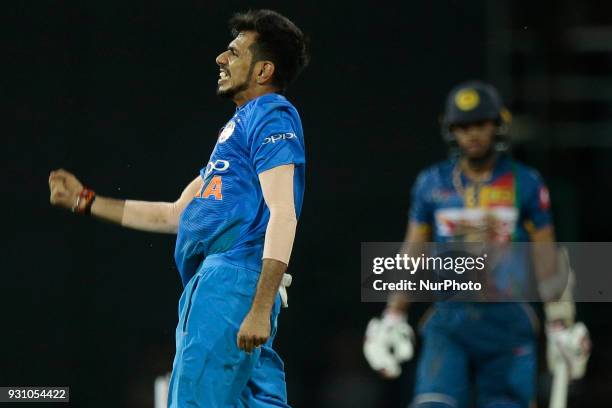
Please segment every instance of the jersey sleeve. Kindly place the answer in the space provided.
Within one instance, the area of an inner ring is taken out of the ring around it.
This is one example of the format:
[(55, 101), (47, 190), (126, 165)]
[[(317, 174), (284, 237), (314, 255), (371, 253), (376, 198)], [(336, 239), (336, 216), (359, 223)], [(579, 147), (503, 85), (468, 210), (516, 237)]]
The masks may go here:
[(524, 195), (522, 198), (524, 222), (531, 224), (537, 230), (552, 224), (552, 217), (550, 209), (551, 205), (550, 201), (549, 192), (540, 175), (534, 170), (530, 170), (523, 179), (523, 187)]
[(411, 192), (411, 204), (409, 214), (409, 221), (424, 224), (433, 225), (433, 207), (431, 199), (431, 195), (429, 179), (427, 172), (421, 172), (417, 178)]
[(305, 164), (305, 151), (299, 121), (294, 118), (291, 112), (285, 109), (275, 109), (260, 117), (251, 128), (250, 147), (250, 154), (252, 162), (258, 174), (275, 167), (288, 164), (301, 165)]

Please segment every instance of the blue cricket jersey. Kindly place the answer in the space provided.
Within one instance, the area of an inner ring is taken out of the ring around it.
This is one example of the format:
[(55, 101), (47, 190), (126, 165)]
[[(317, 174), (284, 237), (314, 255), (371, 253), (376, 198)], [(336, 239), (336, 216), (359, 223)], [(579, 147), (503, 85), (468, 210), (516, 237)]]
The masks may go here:
[[(552, 224), (548, 191), (541, 178), (535, 170), (513, 160), (507, 155), (500, 155), (497, 159), (490, 179), (479, 185), (466, 178), (458, 169), (456, 159), (448, 160), (432, 166), (420, 173), (412, 190), (412, 201), (409, 218), (413, 222), (430, 225), (434, 242), (449, 242), (453, 241), (474, 242), (483, 241), (483, 236), (477, 232), (486, 224), (487, 217), (495, 217), (497, 227), (494, 239), (497, 243), (529, 241), (529, 231), (539, 229)], [(501, 293), (518, 294), (526, 287), (530, 265), (529, 259), (526, 255), (512, 257), (495, 271), (495, 289)]]
[(305, 185), (305, 147), (301, 120), (295, 107), (282, 95), (269, 93), (252, 100), (237, 109), (234, 115), (220, 131), (217, 142), (208, 162), (199, 172), (203, 180), (203, 186), (180, 216), (175, 252), (175, 260), (184, 286), (192, 278), (204, 258), (211, 254), (222, 254), (231, 263), (260, 271), (265, 233), (269, 218), (269, 210), (265, 203), (258, 177), (260, 173), (281, 165), (294, 164), (294, 197), (296, 217), (300, 215)]

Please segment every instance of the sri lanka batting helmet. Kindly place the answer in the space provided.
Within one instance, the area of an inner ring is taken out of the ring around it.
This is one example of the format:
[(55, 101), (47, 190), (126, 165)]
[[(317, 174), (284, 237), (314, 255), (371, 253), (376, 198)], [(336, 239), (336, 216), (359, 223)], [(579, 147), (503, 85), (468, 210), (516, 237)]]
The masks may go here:
[(456, 147), (456, 143), (454, 135), (451, 129), (455, 125), (462, 125), (490, 120), (494, 121), (498, 126), (498, 130), (496, 136), (496, 150), (506, 150), (508, 147), (507, 130), (511, 121), (511, 114), (504, 106), (498, 92), (492, 85), (479, 81), (468, 81), (458, 85), (451, 90), (447, 98), (446, 102), (444, 115), (442, 121), (442, 134), (444, 138), (452, 147)]

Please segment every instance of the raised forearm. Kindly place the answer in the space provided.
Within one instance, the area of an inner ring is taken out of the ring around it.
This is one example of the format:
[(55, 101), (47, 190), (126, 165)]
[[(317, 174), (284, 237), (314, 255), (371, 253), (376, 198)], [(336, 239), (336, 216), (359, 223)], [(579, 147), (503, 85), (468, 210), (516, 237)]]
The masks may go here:
[(82, 214), (89, 214), (100, 219), (126, 227), (149, 232), (170, 233), (177, 233), (179, 216), (182, 211), (191, 201), (196, 193), (202, 187), (203, 181), (199, 175), (185, 188), (177, 201), (173, 202), (153, 202), (117, 199), (97, 195), (91, 190), (85, 189), (81, 182), (71, 173), (63, 169), (51, 171), (49, 178), (50, 198), (51, 204)]
[(121, 222), (122, 226), (139, 230), (154, 232), (175, 234), (177, 231), (180, 212), (176, 203), (160, 202), (149, 202), (129, 200), (125, 203), (124, 211)]
[(148, 232), (171, 233), (176, 233), (178, 222), (178, 213), (175, 203), (159, 202), (152, 202), (129, 200), (124, 200), (98, 196), (91, 207), (91, 214), (97, 218), (120, 225), (125, 227)]
[(125, 204), (125, 200), (104, 197), (102, 196), (97, 196), (91, 207), (91, 213), (94, 217), (113, 223), (120, 225), (123, 216)]

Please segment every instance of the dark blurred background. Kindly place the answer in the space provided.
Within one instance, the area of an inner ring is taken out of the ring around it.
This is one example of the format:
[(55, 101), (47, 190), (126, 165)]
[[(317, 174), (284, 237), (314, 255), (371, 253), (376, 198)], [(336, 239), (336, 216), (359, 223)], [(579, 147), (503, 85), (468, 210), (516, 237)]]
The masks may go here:
[[(612, 182), (612, 3), (605, 1), (437, 0), (404, 3), (311, 1), (307, 3), (226, 1), (172, 2), (94, 1), (14, 2), (3, 7), (5, 19), (3, 97), (9, 122), (3, 133), (4, 215), (1, 298), (0, 385), (69, 385), (74, 407), (153, 407), (153, 380), (171, 369), (178, 299), (182, 289), (173, 260), (174, 237), (141, 233), (69, 214), (48, 205), (48, 171), (63, 166), (102, 195), (147, 200), (173, 200), (207, 161), (219, 129), (233, 113), (232, 103), (215, 97), (217, 69), (213, 59), (231, 41), (225, 22), (234, 11), (263, 7), (276, 9), (293, 19), (312, 39), (312, 63), (287, 94), (301, 112), (307, 141), (308, 168), (306, 196), (290, 271), (294, 276), (289, 309), (282, 313), (276, 346), (285, 361), (290, 399), (294, 407), (405, 407), (411, 395), (414, 363), (408, 364), (400, 381), (384, 382), (369, 370), (361, 354), (362, 335), (368, 319), (382, 310), (382, 304), (360, 304), (359, 259), (360, 241), (400, 241), (405, 230), (411, 185), (418, 171), (447, 155), (437, 125), (447, 91), (458, 82), (479, 77), (497, 85), (514, 115), (514, 156), (539, 169), (551, 189), (557, 232), (561, 241), (610, 241)], [(612, 373), (612, 329), (610, 304), (579, 304), (580, 317), (592, 331), (594, 350), (586, 378), (572, 387), (571, 406), (608, 407)], [(542, 363), (540, 381), (541, 401), (546, 401), (548, 378)], [(410, 320), (416, 322), (425, 305), (416, 306)], [(609, 265), (601, 265), (601, 274), (610, 273)]]

